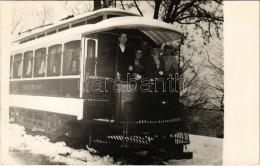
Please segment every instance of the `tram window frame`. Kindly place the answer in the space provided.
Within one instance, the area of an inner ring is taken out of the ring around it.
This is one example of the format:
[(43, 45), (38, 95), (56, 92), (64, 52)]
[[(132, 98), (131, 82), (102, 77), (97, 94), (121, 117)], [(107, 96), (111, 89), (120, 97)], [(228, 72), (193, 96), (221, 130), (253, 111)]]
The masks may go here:
[(40, 48), (36, 50), (35, 49), (34, 65), (34, 77), (44, 77), (47, 71), (46, 58), (46, 53), (47, 49), (45, 48)]
[(37, 35), (37, 39), (44, 37), (45, 37), (45, 33)]
[(82, 21), (73, 23), (71, 26), (71, 28), (72, 28), (85, 25), (85, 21), (84, 20)]
[(9, 78), (12, 79), (13, 77), (13, 58), (14, 58), (12, 54), (10, 57), (10, 65)]
[[(33, 63), (34, 63), (33, 60), (33, 51), (28, 51), (24, 53), (23, 64), (23, 78), (28, 78), (32, 77)], [(29, 75), (28, 73), (29, 71)]]
[[(81, 40), (72, 40), (74, 41), (70, 41), (64, 44), (63, 55), (63, 60), (62, 65), (63, 63), (63, 69), (62, 74), (65, 75), (76, 75), (80, 73), (80, 66), (81, 48)], [(74, 64), (75, 66), (76, 65), (74, 69), (73, 68)], [(72, 50), (72, 54), (71, 52)], [(74, 63), (75, 61), (75, 64)]]
[[(96, 41), (92, 39), (89, 39), (87, 43), (87, 58), (95, 58), (96, 56)], [(91, 57), (89, 56), (90, 52), (91, 51), (93, 52), (91, 54), (93, 55)], [(88, 45), (91, 44), (93, 41), (94, 45), (90, 46), (92, 45)], [(93, 51), (92, 49), (93, 47)]]
[(96, 75), (96, 53), (97, 41), (93, 39), (87, 39), (86, 48), (87, 48), (85, 54), (86, 54), (85, 59), (85, 69), (84, 67), (85, 72), (91, 75)]
[[(48, 47), (47, 64), (47, 76), (57, 76), (61, 74), (61, 65), (62, 49), (62, 44), (55, 44), (57, 45), (53, 45), (49, 47)], [(54, 49), (55, 47), (55, 49), (54, 53), (51, 53), (52, 49)], [(53, 63), (51, 60), (51, 59), (55, 60)], [(55, 67), (55, 72), (53, 72), (54, 69), (53, 68)], [(52, 69), (52, 70), (50, 69), (51, 67)], [(56, 62), (57, 61), (59, 62)], [(52, 65), (53, 64), (55, 65)]]
[(25, 41), (28, 42), (36, 39), (35, 35), (34, 37), (29, 38)]
[(107, 16), (107, 20), (108, 19), (116, 17), (121, 17), (123, 15), (112, 14), (108, 14)]
[(50, 35), (57, 33), (57, 30), (55, 29), (53, 30), (51, 30), (47, 32), (47, 36)]
[(23, 54), (21, 53), (17, 53), (19, 54), (15, 54), (14, 57), (13, 72), (13, 78), (22, 78), (23, 64)]
[(102, 21), (103, 20), (103, 16), (98, 16), (87, 20), (87, 24), (95, 24)]
[(70, 29), (69, 25), (63, 27), (60, 27), (58, 30), (58, 32), (64, 31), (65, 30)]

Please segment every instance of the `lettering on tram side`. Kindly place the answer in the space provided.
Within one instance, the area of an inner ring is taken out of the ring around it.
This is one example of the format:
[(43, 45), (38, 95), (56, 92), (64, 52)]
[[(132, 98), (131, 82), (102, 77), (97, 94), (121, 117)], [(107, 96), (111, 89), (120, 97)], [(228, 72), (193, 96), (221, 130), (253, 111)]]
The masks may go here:
[(20, 84), (20, 90), (19, 94), (25, 94), (32, 95), (30, 94), (37, 95), (45, 95), (45, 91), (46, 87), (45, 87), (46, 85), (44, 80), (35, 80), (31, 81), (25, 81), (19, 82)]
[(43, 85), (23, 85), (23, 90), (43, 90)]

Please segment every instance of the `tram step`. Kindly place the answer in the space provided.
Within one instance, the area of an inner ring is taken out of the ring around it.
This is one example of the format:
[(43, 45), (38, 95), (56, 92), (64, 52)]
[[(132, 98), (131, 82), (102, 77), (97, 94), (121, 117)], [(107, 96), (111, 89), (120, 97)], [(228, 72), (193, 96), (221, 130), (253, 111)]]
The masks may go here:
[(183, 159), (189, 159), (193, 158), (193, 153), (191, 152), (186, 152), (180, 151), (170, 152), (163, 149), (152, 149), (154, 150), (149, 150), (147, 154), (147, 156), (155, 156), (160, 157), (165, 161), (167, 161), (173, 159), (178, 159), (176, 160)]

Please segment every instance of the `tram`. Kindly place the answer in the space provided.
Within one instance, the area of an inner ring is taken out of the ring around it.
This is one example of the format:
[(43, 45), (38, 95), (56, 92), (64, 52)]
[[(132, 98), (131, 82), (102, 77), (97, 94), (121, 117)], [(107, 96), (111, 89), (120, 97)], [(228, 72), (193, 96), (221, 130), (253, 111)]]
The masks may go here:
[[(192, 158), (192, 153), (188, 154), (183, 151), (184, 147), (190, 143), (185, 122), (183, 106), (178, 99), (174, 102), (155, 92), (146, 93), (139, 90), (129, 91), (125, 90), (134, 85), (129, 83), (116, 81), (118, 36), (123, 30), (128, 36), (128, 47), (134, 51), (140, 41), (144, 40), (153, 45), (159, 45), (171, 41), (182, 40), (183, 36), (180, 32), (174, 30), (172, 25), (156, 20), (145, 18), (132, 13), (117, 9), (101, 9), (71, 19), (63, 20), (58, 23), (28, 32), (20, 35), (12, 48), (10, 59), (10, 101), (9, 114), (15, 122), (23, 126), (28, 130), (40, 131), (49, 134), (53, 139), (68, 138), (82, 138), (92, 147), (96, 148), (110, 146), (121, 148), (142, 149), (151, 149), (155, 147), (163, 148), (174, 153), (175, 158)], [(140, 87), (143, 83), (138, 83), (134, 86)], [(116, 91), (119, 86), (122, 90)]]

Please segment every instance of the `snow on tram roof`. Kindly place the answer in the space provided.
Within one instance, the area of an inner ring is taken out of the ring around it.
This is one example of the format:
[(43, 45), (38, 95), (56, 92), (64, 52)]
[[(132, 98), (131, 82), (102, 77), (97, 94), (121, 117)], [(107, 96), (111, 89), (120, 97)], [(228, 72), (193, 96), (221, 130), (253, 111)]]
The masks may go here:
[(144, 17), (128, 16), (124, 16), (126, 17), (120, 17), (108, 19), (98, 23), (94, 26), (89, 29), (85, 33), (97, 31), (97, 32), (106, 30), (119, 29), (137, 29), (141, 31), (151, 38), (156, 44), (160, 44), (171, 41), (177, 40), (182, 38), (183, 34), (173, 28), (173, 25), (154, 19), (148, 19)]
[(183, 34), (173, 28), (173, 25), (158, 20), (152, 19), (148, 19), (144, 17), (130, 16), (123, 17), (118, 17), (112, 18), (99, 22), (95, 24), (88, 24), (77, 27), (70, 29), (41, 38), (22, 44), (16, 45), (12, 50), (18, 50), (39, 45), (42, 43), (48, 43), (51, 41), (66, 39), (74, 37), (80, 38), (83, 35), (88, 34), (117, 29), (121, 30), (126, 29), (138, 29), (149, 37), (157, 44), (162, 44), (166, 42), (177, 40), (182, 38)]
[(22, 39), (30, 37), (34, 35), (39, 34), (52, 29), (55, 28), (59, 27), (72, 22), (75, 22), (84, 18), (90, 18), (93, 16), (95, 16), (105, 14), (112, 14), (110, 15), (116, 14), (120, 14), (124, 16), (124, 15), (135, 16), (140, 16), (140, 15), (127, 11), (121, 9), (113, 8), (103, 8), (105, 9), (101, 9), (91, 12), (85, 13), (75, 17), (68, 19), (60, 21), (52, 25), (51, 25), (27, 32), (23, 35), (23, 34), (20, 35), (16, 41), (21, 41)]

